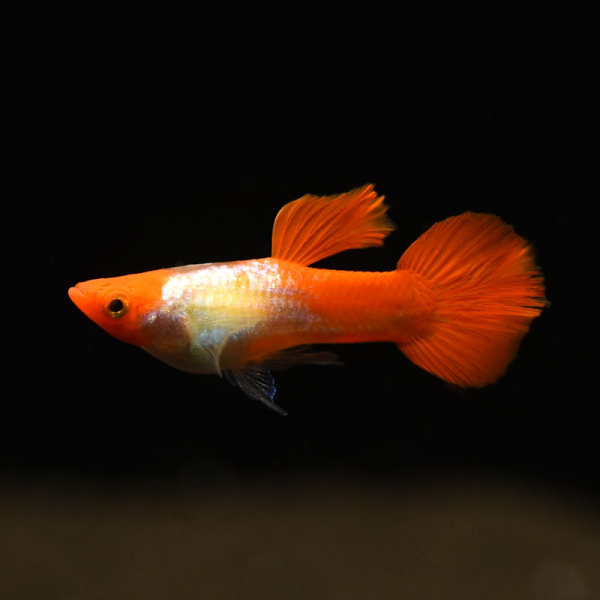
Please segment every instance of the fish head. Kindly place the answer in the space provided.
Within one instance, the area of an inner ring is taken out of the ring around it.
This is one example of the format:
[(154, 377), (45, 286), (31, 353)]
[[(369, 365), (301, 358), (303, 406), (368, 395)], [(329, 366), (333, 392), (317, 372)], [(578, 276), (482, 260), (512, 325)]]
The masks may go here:
[(90, 280), (79, 283), (68, 290), (69, 296), (76, 306), (89, 318), (114, 337), (122, 341), (142, 347), (151, 343), (147, 329), (143, 327), (144, 316), (160, 304), (164, 278), (159, 270), (150, 272), (125, 276)]

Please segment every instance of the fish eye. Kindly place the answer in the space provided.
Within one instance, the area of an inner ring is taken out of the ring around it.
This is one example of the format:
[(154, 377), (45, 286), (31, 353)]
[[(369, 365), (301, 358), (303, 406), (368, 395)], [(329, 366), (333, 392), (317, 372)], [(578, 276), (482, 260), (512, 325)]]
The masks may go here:
[(106, 305), (105, 312), (111, 317), (116, 318), (120, 318), (124, 316), (128, 311), (129, 306), (127, 300), (120, 296), (116, 296), (109, 300), (108, 304)]

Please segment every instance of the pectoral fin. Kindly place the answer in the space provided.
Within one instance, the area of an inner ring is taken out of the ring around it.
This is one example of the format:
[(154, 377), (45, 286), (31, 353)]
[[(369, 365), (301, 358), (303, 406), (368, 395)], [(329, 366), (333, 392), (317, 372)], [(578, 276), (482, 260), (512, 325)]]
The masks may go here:
[(191, 316), (196, 330), (192, 338), (193, 342), (191, 350), (197, 361), (206, 367), (207, 371), (222, 375), (221, 362), (221, 357), (225, 346), (231, 337), (242, 331), (253, 327), (262, 319), (262, 314), (255, 308), (229, 308), (225, 310), (199, 311)]

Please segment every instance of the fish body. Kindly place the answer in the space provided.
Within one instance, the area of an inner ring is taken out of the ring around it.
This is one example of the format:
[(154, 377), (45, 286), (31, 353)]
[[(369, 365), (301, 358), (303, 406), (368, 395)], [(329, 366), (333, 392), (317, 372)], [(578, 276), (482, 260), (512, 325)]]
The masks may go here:
[(118, 339), (137, 345), (174, 368), (194, 373), (223, 375), (248, 395), (285, 414), (273, 401), (275, 389), (270, 370), (302, 364), (338, 364), (332, 352), (311, 352), (310, 345), (381, 341), (395, 343), (414, 363), (454, 384), (479, 387), (498, 379), (514, 357), (519, 342), (545, 303), (542, 277), (532, 259), (529, 245), (496, 216), (467, 213), (436, 224), (406, 251), (395, 270), (387, 272), (361, 272), (318, 269), (308, 265), (345, 249), (380, 245), (394, 227), (387, 218), (382, 196), (377, 196), (371, 184), (336, 197), (305, 196), (283, 207), (274, 224), (272, 257), (260, 259), (186, 266), (81, 283), (69, 290), (70, 297), (85, 314)]

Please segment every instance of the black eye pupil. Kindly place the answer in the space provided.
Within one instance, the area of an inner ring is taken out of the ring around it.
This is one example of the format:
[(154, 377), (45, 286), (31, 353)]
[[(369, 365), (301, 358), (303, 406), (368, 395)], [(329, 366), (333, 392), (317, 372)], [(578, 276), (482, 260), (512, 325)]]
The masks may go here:
[(123, 302), (119, 299), (115, 297), (109, 304), (108, 308), (111, 313), (118, 313), (123, 310), (124, 306)]

